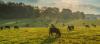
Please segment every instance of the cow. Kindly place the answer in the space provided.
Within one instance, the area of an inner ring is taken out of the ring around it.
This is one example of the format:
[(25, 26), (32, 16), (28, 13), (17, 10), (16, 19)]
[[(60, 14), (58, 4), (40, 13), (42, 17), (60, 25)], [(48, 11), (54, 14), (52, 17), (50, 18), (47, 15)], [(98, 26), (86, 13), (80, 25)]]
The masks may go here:
[(67, 29), (69, 30), (67, 31), (73, 31), (74, 29), (74, 25), (68, 25)]
[(10, 26), (5, 26), (5, 29), (10, 29)]
[(3, 30), (3, 27), (0, 27), (1, 30)]
[(88, 25), (83, 25), (87, 28), (90, 28), (90, 26)]
[(63, 24), (62, 24), (63, 27), (67, 25)]
[(49, 29), (49, 37), (51, 35), (52, 37), (54, 32), (55, 33), (57, 38), (60, 37), (61, 37), (61, 33), (59, 29), (57, 28), (52, 24), (51, 23), (51, 27)]
[(96, 27), (96, 25), (94, 24), (90, 24), (94, 27)]
[(14, 26), (14, 29), (19, 29), (19, 26)]

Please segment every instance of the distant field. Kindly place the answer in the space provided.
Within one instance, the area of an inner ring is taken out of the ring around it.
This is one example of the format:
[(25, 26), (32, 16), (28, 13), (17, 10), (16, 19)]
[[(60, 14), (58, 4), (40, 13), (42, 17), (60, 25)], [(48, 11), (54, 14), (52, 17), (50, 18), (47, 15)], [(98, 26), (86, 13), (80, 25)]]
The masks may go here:
[(30, 18), (28, 19), (14, 19), (4, 20), (0, 20), (0, 26), (4, 26), (7, 25), (12, 26), (16, 25), (21, 26), (25, 26), (27, 24), (32, 25), (34, 27), (47, 27), (49, 24), (54, 23), (52, 24), (57, 24), (57, 27), (60, 23), (60, 25), (63, 24), (67, 25), (68, 24), (80, 25), (84, 23), (89, 24), (93, 24), (100, 25), (100, 20), (75, 20), (67, 21), (66, 19), (66, 22), (55, 22), (57, 23), (50, 21), (44, 21), (46, 20), (43, 21), (35, 19)]
[(21, 26), (25, 26), (27, 24), (31, 25), (35, 27), (41, 27), (48, 26), (46, 25), (50, 23), (47, 21), (43, 21), (45, 22), (34, 19), (30, 18), (28, 19), (12, 19), (4, 20), (0, 20), (0, 26), (6, 26), (4, 25), (15, 26), (13, 25)]
[(34, 28), (25, 28), (15, 29), (5, 30), (7, 29), (3, 30), (0, 30), (0, 44), (100, 44), (100, 26), (95, 27), (97, 28), (91, 27), (92, 28), (78, 27), (79, 26), (75, 27), (75, 30), (71, 32), (67, 32), (66, 27), (59, 27), (60, 30), (62, 34), (61, 38), (54, 39), (53, 37), (48, 37), (48, 28), (40, 28), (42, 27)]

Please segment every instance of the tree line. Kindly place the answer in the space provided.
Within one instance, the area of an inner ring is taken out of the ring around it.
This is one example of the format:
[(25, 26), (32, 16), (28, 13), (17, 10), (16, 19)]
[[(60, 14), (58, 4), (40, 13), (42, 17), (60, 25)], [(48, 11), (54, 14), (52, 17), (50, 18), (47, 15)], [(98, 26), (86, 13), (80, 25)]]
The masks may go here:
[(37, 19), (43, 21), (41, 20), (45, 20), (52, 21), (50, 20), (55, 21), (64, 21), (68, 19), (84, 19), (85, 17), (85, 16), (84, 12), (76, 11), (78, 12), (72, 12), (72, 10), (63, 8), (60, 12), (60, 9), (56, 7), (44, 7), (40, 8), (37, 6), (26, 5), (23, 3), (7, 2), (8, 3), (0, 2), (0, 18), (3, 19), (15, 19), (19, 18), (17, 19), (22, 18), (30, 18)]

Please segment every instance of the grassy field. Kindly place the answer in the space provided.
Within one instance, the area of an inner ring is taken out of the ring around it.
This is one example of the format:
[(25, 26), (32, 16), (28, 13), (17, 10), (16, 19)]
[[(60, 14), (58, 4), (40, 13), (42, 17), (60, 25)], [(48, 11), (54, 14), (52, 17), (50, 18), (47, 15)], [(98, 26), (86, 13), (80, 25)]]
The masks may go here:
[(68, 32), (66, 28), (67, 27), (57, 27), (60, 29), (62, 36), (60, 38), (56, 38), (56, 39), (52, 37), (49, 37), (48, 34), (48, 30), (50, 29), (41, 27), (35, 28), (26, 28), (14, 29), (6, 30), (8, 29), (2, 30), (0, 30), (0, 44), (100, 44), (100, 26), (97, 26), (95, 29), (94, 27), (88, 28), (83, 27), (79, 26), (81, 27), (78, 26), (74, 28), (76, 29), (75, 30), (71, 32)]

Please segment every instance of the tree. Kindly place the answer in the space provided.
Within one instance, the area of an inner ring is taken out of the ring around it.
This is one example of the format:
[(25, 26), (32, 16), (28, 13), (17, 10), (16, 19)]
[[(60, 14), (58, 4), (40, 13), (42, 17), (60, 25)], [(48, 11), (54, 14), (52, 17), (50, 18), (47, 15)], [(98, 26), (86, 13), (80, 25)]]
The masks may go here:
[(5, 3), (1, 0), (0, 0), (0, 4), (4, 4)]
[(73, 14), (73, 18), (74, 17), (77, 19), (84, 19), (85, 17), (85, 16), (84, 12), (76, 11), (78, 12), (74, 12)]
[(59, 13), (59, 8), (53, 7), (49, 7), (45, 9), (43, 9), (43, 11), (41, 13), (43, 18), (45, 19), (52, 20), (57, 19), (59, 15), (60, 11)]
[(34, 16), (34, 17), (39, 13), (36, 13), (36, 11), (39, 12), (35, 9), (32, 8), (34, 7), (27, 5), (25, 5), (22, 3), (8, 2), (7, 3), (1, 4), (0, 5), (0, 18), (9, 19), (23, 18), (30, 18)]
[(62, 9), (61, 14), (62, 21), (63, 20), (71, 19), (72, 17), (72, 11), (69, 9)]

